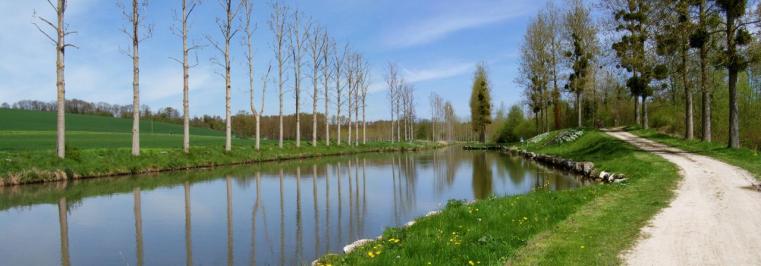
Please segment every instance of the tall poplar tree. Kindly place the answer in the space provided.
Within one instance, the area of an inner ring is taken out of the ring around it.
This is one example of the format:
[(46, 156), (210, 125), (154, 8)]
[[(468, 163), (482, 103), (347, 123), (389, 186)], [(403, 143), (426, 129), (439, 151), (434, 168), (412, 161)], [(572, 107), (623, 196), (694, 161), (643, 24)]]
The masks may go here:
[(488, 76), (486, 72), (485, 65), (483, 63), (476, 65), (476, 70), (474, 76), (470, 101), (471, 117), (471, 124), (473, 131), (479, 134), (479, 142), (486, 143), (486, 126), (492, 123), (491, 114), (491, 104), (490, 85), (488, 80)]

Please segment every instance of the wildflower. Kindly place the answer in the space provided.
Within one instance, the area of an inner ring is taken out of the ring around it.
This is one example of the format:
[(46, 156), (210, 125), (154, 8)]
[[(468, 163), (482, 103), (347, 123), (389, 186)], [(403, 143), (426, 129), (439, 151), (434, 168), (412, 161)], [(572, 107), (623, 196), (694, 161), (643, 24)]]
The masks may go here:
[(469, 259), (468, 264), (472, 266), (475, 265), (475, 262), (471, 260), (470, 261)]
[(375, 254), (371, 251), (366, 254), (371, 258), (374, 258), (375, 256)]
[(581, 245), (580, 248), (583, 249), (586, 247), (583, 245)]

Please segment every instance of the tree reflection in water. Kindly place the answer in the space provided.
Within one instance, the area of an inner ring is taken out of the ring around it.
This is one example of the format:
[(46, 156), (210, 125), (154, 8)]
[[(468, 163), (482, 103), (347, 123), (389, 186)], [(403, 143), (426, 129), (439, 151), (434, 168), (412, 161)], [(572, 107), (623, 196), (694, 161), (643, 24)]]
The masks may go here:
[[(71, 257), (77, 258), (75, 264), (144, 264), (144, 255), (152, 263), (174, 265), (180, 264), (277, 265), (304, 264), (327, 252), (340, 252), (343, 246), (360, 238), (371, 238), (381, 234), (384, 228), (398, 226), (441, 206), (449, 199), (482, 199), (493, 195), (522, 194), (537, 188), (560, 189), (573, 188), (582, 184), (572, 176), (565, 175), (520, 159), (490, 152), (463, 151), (455, 148), (434, 151), (378, 153), (274, 163), (167, 174), (142, 178), (120, 178), (79, 181), (64, 185), (45, 185), (14, 188), (0, 188), (0, 215), (12, 208), (27, 206), (29, 210), (48, 204), (58, 205), (58, 231), (55, 235), (61, 243), (54, 262), (45, 264), (72, 265)], [(77, 210), (82, 208), (89, 214), (96, 213), (126, 224), (115, 224), (105, 231), (98, 227), (86, 227), (88, 233), (103, 238), (104, 247), (84, 242), (90, 238), (71, 232), (83, 232), (81, 223), (68, 224), (71, 217), (83, 218)], [(8, 265), (36, 264), (13, 255), (19, 245), (13, 237), (0, 239), (0, 254)], [(120, 208), (92, 209), (101, 206), (120, 206), (108, 202), (121, 197), (129, 200), (133, 213)], [(250, 214), (250, 226), (235, 227), (235, 212)], [(133, 258), (112, 258), (102, 254), (117, 253), (134, 246)], [(176, 221), (184, 221), (184, 232), (168, 230), (162, 226)], [(172, 246), (161, 246), (161, 252), (153, 252), (152, 248), (174, 239), (179, 243), (175, 251)], [(13, 216), (34, 220), (33, 212), (19, 211)], [(226, 218), (219, 219), (212, 211), (226, 209)], [(301, 170), (310, 168), (312, 177), (302, 178)], [(119, 241), (133, 233), (123, 228), (134, 228), (134, 235), (125, 243)], [(268, 217), (267, 209), (279, 211), (277, 215)], [(253, 203), (235, 205), (233, 199)], [(112, 238), (111, 234), (121, 234), (122, 238)], [(35, 230), (45, 231), (51, 228), (40, 227)], [(78, 243), (73, 249), (68, 242)], [(302, 185), (312, 186), (302, 191)], [(176, 208), (176, 214), (166, 209)], [(235, 246), (248, 248), (235, 250)], [(223, 185), (225, 192), (218, 190)]]

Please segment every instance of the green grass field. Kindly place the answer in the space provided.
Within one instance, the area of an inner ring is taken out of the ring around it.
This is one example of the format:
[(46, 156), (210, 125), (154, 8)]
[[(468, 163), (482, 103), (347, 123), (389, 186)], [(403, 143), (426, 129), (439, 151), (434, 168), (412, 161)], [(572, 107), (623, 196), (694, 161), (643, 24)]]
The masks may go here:
[[(56, 114), (51, 112), (27, 111), (23, 110), (0, 109), (0, 138), (0, 151), (18, 151), (51, 150), (55, 148), (55, 140)], [(131, 147), (131, 137), (132, 119), (126, 119), (88, 115), (66, 114), (66, 132), (67, 146), (80, 149), (103, 148), (118, 148)], [(182, 146), (182, 139), (183, 129), (182, 125), (141, 120), (141, 148), (178, 148)], [(207, 146), (224, 145), (224, 136), (223, 132), (202, 128), (191, 128), (191, 145)], [(252, 140), (235, 138), (234, 142), (238, 145), (254, 145)]]
[(569, 158), (579, 161), (591, 161), (603, 169), (626, 174), (630, 181), (620, 184), (595, 185), (578, 189), (554, 192), (540, 191), (518, 196), (487, 199), (468, 205), (458, 202), (451, 202), (440, 214), (418, 219), (416, 224), (405, 229), (390, 228), (385, 231), (382, 239), (363, 246), (348, 255), (327, 254), (320, 261), (321, 265), (546, 265), (611, 265), (620, 264), (618, 255), (632, 245), (639, 235), (639, 231), (656, 212), (666, 206), (673, 194), (672, 190), (679, 178), (676, 167), (655, 155), (638, 150), (628, 144), (596, 131), (589, 131), (574, 142), (558, 145), (546, 146), (541, 143), (528, 146), (530, 150)]
[(191, 129), (191, 153), (185, 154), (182, 150), (182, 126), (166, 123), (154, 123), (144, 121), (141, 137), (141, 155), (137, 157), (131, 156), (131, 120), (96, 116), (78, 115), (67, 115), (67, 146), (65, 159), (61, 160), (54, 155), (55, 139), (55, 113), (0, 109), (0, 118), (4, 122), (0, 131), (0, 185), (10, 185), (57, 181), (81, 178), (134, 174), (256, 162), (366, 152), (431, 148), (440, 146), (431, 142), (397, 143), (374, 142), (354, 147), (333, 145), (327, 146), (322, 143), (314, 147), (303, 141), (302, 147), (296, 147), (295, 141), (286, 141), (283, 148), (278, 148), (276, 141), (262, 141), (261, 151), (254, 150), (254, 140), (234, 138), (232, 151), (224, 152), (224, 138), (223, 133), (211, 130), (195, 128)]

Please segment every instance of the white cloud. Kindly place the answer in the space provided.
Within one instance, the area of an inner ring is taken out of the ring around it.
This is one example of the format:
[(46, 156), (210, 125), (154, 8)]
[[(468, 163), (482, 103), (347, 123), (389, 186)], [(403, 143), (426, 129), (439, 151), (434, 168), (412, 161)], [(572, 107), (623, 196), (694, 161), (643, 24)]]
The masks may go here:
[(485, 1), (485, 3), (476, 3), (469, 1), (450, 3), (445, 4), (448, 9), (434, 12), (432, 16), (422, 18), (412, 22), (401, 28), (390, 29), (384, 36), (383, 41), (387, 46), (395, 48), (408, 47), (430, 43), (444, 38), (450, 34), (463, 30), (479, 27), (503, 21), (524, 14), (526, 9), (521, 7), (522, 4), (513, 0), (508, 1)]
[[(472, 71), (475, 65), (475, 62), (465, 62), (463, 63), (447, 63), (425, 68), (409, 68), (402, 66), (400, 75), (404, 78), (405, 81), (413, 84), (421, 82), (437, 80), (458, 76)], [(386, 89), (385, 81), (377, 81), (369, 86), (369, 92), (378, 92)], [(385, 77), (384, 75), (380, 75), (380, 77)]]
[(476, 63), (466, 62), (468, 63), (447, 64), (430, 68), (422, 69), (411, 69), (403, 68), (403, 75), (405, 79), (409, 82), (413, 83), (427, 81), (431, 80), (435, 80), (457, 76), (471, 71)]

